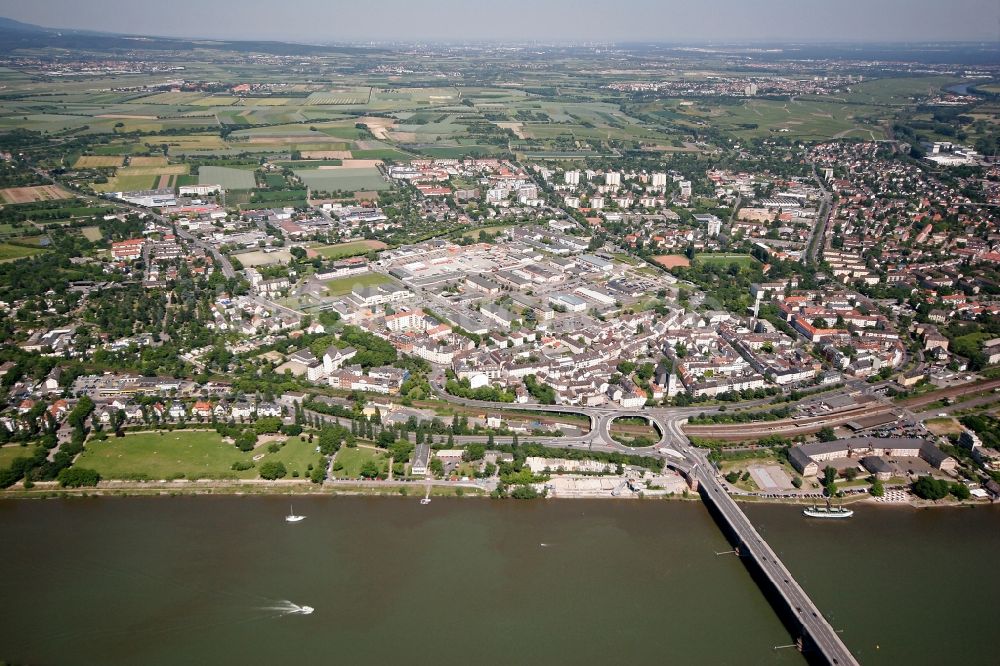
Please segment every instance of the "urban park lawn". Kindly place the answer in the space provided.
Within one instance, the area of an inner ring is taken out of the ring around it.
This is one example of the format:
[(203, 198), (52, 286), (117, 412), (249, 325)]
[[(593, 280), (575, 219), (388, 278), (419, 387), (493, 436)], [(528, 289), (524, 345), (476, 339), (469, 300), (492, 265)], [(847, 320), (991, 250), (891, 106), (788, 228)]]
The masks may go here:
[(384, 469), (387, 461), (386, 455), (374, 448), (363, 446), (353, 448), (343, 447), (339, 450), (334, 459), (334, 468), (340, 465), (344, 466), (340, 469), (334, 469), (332, 473), (332, 478), (345, 479), (343, 478), (354, 479), (360, 478), (360, 472), (363, 465), (370, 460), (376, 461), (380, 469)]
[[(215, 431), (188, 431), (128, 433), (124, 438), (110, 437), (104, 441), (91, 440), (75, 464), (80, 467), (94, 469), (105, 479), (145, 479), (156, 480), (177, 478), (198, 479), (259, 479), (259, 468), (264, 462), (277, 461), (285, 465), (289, 478), (294, 478), (294, 472), (298, 472), (299, 478), (308, 478), (308, 466), (321, 464), (321, 456), (316, 450), (316, 444), (293, 437), (287, 438), (276, 452), (269, 452), (270, 441), (260, 442), (252, 452), (244, 452), (227, 442)], [(232, 470), (235, 462), (255, 464), (251, 469)], [(276, 443), (281, 444), (281, 437)]]
[[(221, 436), (213, 430), (199, 431), (166, 431), (129, 434), (122, 438), (112, 436), (104, 441), (90, 440), (74, 466), (96, 470), (104, 479), (145, 479), (156, 480), (178, 478), (237, 478), (237, 473), (231, 469), (235, 462), (252, 462), (252, 454), (240, 451), (232, 444), (224, 442)], [(249, 470), (254, 478), (257, 470)]]

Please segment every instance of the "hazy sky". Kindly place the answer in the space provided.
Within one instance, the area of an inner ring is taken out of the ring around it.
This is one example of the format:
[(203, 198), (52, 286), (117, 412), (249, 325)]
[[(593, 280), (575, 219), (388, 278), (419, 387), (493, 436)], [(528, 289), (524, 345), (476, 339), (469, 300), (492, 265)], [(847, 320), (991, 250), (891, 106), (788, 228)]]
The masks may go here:
[(349, 0), (33, 0), (0, 0), (0, 15), (45, 26), (169, 36), (291, 40), (317, 42), (373, 40), (414, 40), (705, 41), (859, 41), (1000, 40), (1000, 0)]

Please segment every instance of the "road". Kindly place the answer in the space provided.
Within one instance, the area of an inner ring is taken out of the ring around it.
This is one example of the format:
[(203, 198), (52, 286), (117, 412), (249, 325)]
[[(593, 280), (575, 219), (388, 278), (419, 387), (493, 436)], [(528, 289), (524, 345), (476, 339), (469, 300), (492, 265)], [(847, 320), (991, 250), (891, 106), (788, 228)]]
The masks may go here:
[(804, 637), (803, 650), (808, 653), (814, 650), (820, 653), (828, 663), (842, 665), (855, 665), (857, 662), (837, 633), (732, 498), (719, 480), (718, 473), (708, 461), (706, 451), (692, 447), (682, 431), (683, 419), (675, 418), (665, 423), (671, 449), (678, 452), (682, 458), (669, 457), (667, 463), (697, 481), (699, 491), (704, 501), (716, 510), (716, 516), (724, 525), (735, 542), (740, 557), (752, 560), (784, 604), (787, 618), (794, 618), (793, 629)]
[[(803, 650), (808, 653), (812, 647), (819, 652), (828, 663), (842, 665), (853, 665), (858, 663), (834, 629), (767, 543), (760, 535), (743, 512), (722, 486), (707, 460), (698, 460), (693, 469), (694, 475), (698, 480), (701, 494), (706, 503), (712, 505), (735, 538), (740, 556), (752, 560), (769, 583), (782, 599), (787, 608), (787, 617), (795, 618), (796, 627), (809, 642), (804, 641)], [(690, 450), (685, 451), (691, 458)]]
[(815, 163), (811, 164), (813, 178), (822, 192), (821, 204), (817, 214), (817, 219), (813, 226), (806, 246), (808, 263), (816, 263), (820, 249), (824, 246), (830, 220), (833, 216), (834, 212), (831, 193), (827, 190), (817, 172)]

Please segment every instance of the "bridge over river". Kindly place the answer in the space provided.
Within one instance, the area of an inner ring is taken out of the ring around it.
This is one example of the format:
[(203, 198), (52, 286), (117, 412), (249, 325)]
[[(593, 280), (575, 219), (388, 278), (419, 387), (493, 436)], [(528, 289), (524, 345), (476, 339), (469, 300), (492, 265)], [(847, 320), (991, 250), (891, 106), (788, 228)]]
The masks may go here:
[(840, 666), (857, 666), (857, 661), (830, 624), (722, 485), (713, 466), (708, 462), (706, 453), (691, 446), (681, 430), (681, 420), (669, 420), (666, 424), (670, 445), (683, 456), (683, 460), (676, 458), (668, 460), (668, 465), (684, 473), (697, 488), (704, 501), (756, 578), (788, 626), (798, 635), (803, 653), (810, 659)]

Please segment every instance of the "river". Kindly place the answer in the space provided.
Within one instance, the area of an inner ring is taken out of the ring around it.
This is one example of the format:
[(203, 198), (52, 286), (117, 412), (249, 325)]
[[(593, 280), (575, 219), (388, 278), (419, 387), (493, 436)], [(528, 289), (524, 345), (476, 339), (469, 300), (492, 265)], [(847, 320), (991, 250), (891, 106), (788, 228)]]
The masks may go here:
[[(0, 502), (5, 581), (0, 588), (0, 661), (46, 664), (235, 664), (312, 663), (559, 664), (644, 662), (712, 664), (804, 664), (795, 649), (773, 649), (790, 642), (788, 634), (736, 556), (715, 554), (730, 549), (704, 507), (698, 502), (435, 500), (426, 507), (411, 498), (296, 498), (294, 511), (309, 516), (301, 524), (286, 524), (287, 499), (253, 497), (163, 497)], [(752, 506), (748, 512), (864, 663), (993, 663), (990, 605), (1000, 587), (991, 559), (1000, 544), (1000, 512), (992, 509), (928, 511), (864, 507), (851, 521), (835, 524), (804, 521), (794, 507)], [(286, 612), (293, 603), (315, 607), (311, 616)]]

